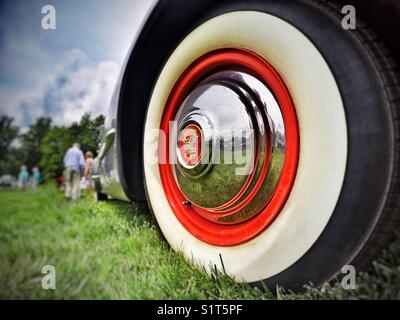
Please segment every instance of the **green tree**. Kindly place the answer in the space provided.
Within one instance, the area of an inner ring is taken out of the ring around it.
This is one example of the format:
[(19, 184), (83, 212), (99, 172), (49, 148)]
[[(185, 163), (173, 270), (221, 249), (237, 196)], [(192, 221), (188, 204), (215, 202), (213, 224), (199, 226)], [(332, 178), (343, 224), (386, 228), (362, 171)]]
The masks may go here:
[(21, 149), (16, 147), (10, 146), (5, 156), (1, 161), (0, 159), (0, 175), (6, 174), (10, 174), (14, 176), (15, 176), (19, 173), (20, 167), (24, 162), (25, 158), (25, 156)]
[(64, 170), (63, 159), (65, 152), (71, 147), (74, 142), (80, 143), (81, 147), (84, 152), (90, 150), (96, 155), (99, 143), (100, 143), (102, 135), (104, 122), (104, 116), (100, 115), (92, 120), (89, 113), (85, 113), (82, 117), (78, 124), (77, 121), (68, 127), (60, 127), (54, 126), (49, 130), (43, 139), (40, 147), (41, 157), (40, 166), (43, 172), (45, 178), (50, 178), (60, 176)]
[(0, 160), (3, 160), (5, 158), (11, 144), (17, 136), (19, 131), (18, 127), (12, 125), (14, 119), (6, 116), (2, 116), (1, 118), (0, 116)]
[(65, 151), (69, 148), (72, 143), (72, 139), (69, 132), (68, 128), (64, 127), (59, 127), (55, 126), (50, 129), (43, 139), (41, 145), (40, 149), (41, 155), (40, 168), (42, 169), (42, 173), (45, 179), (53, 178), (62, 175), (63, 167), (63, 158)]
[(21, 147), (25, 156), (24, 161), (30, 170), (33, 166), (38, 166), (41, 160), (42, 155), (41, 152), (41, 147), (42, 141), (50, 129), (51, 127), (51, 118), (40, 117), (34, 124), (30, 125), (28, 132), (20, 136)]
[(90, 113), (85, 113), (80, 120), (79, 123), (74, 123), (69, 127), (70, 135), (74, 142), (80, 143), (82, 150), (85, 152), (89, 150), (93, 152), (95, 156), (96, 155), (98, 148), (102, 136), (105, 117), (101, 115), (93, 119), (91, 119)]
[(12, 146), (13, 141), (18, 137), (19, 128), (12, 125), (14, 119), (3, 115), (0, 119), (0, 175), (7, 174), (11, 174), (15, 175), (18, 171), (20, 161), (22, 157), (18, 149)]

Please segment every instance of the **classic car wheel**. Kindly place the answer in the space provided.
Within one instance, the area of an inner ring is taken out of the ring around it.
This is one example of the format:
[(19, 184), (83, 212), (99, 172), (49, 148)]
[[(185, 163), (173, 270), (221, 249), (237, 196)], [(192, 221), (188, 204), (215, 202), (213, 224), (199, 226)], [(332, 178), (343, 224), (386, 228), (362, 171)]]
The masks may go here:
[[(398, 104), (398, 79), (387, 59), (387, 52), (373, 41), (369, 30), (346, 32), (340, 26), (340, 16), (326, 6), (317, 6), (310, 2), (260, 3), (256, 1), (220, 9), (186, 36), (169, 56), (154, 86), (146, 115), (143, 145), (144, 176), (147, 198), (160, 230), (173, 249), (180, 251), (190, 260), (207, 268), (215, 265), (240, 281), (255, 283), (265, 281), (271, 288), (278, 284), (295, 290), (310, 282), (319, 284), (338, 275), (345, 263), (363, 268), (390, 237), (399, 222), (397, 189), (398, 147), (396, 143), (399, 127), (394, 114)], [(240, 164), (216, 161), (215, 155), (223, 154), (236, 159), (224, 133), (239, 130), (246, 143), (238, 148), (246, 153)]]
[[(223, 246), (243, 243), (259, 234), (273, 221), (280, 211), (291, 189), (297, 168), (299, 136), (295, 111), (288, 91), (276, 71), (262, 58), (248, 50), (224, 49), (209, 52), (199, 58), (188, 67), (172, 91), (163, 113), (160, 128), (169, 139), (159, 142), (159, 152), (168, 152), (175, 134), (177, 142), (177, 148), (168, 153), (169, 160), (159, 166), (161, 180), (164, 192), (174, 211), (175, 215), (185, 228), (198, 238), (208, 243)], [(195, 134), (192, 153), (187, 156), (182, 139)], [(233, 146), (228, 142), (226, 135), (235, 131), (237, 135), (236, 150), (226, 150)], [(175, 119), (177, 127), (177, 134), (171, 133), (169, 126)], [(236, 152), (245, 154), (240, 164)], [(246, 145), (242, 145), (242, 139), (246, 139)], [(222, 141), (228, 145), (222, 147)], [(190, 204), (182, 205), (187, 200)]]

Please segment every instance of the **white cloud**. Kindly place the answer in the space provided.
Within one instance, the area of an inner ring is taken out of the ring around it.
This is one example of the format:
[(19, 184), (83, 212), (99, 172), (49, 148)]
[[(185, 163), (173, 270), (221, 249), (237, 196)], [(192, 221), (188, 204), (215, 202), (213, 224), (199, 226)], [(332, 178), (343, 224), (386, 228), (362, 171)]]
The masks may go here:
[(14, 2), (10, 0), (7, 11), (0, 22), (0, 52), (0, 114), (10, 115), (20, 127), (25, 128), (41, 116), (51, 117), (54, 123), (62, 125), (79, 120), (84, 112), (91, 112), (93, 116), (106, 113), (118, 75), (120, 66), (152, 0), (135, 1), (123, 0), (116, 2), (88, 0), (77, 6), (72, 6), (63, 1), (54, 1), (57, 11), (57, 30), (49, 32), (43, 31), (40, 27), (40, 16), (41, 0), (36, 2)]
[(0, 85), (0, 113), (13, 117), (17, 125), (26, 126), (39, 117), (45, 116), (53, 118), (53, 123), (60, 125), (69, 124), (80, 119), (85, 112), (90, 112), (94, 116), (106, 113), (119, 72), (119, 67), (117, 63), (112, 61), (106, 61), (95, 63), (91, 60), (78, 49), (72, 49), (61, 57), (52, 72), (46, 72), (42, 75), (37, 76), (35, 86), (26, 88), (16, 88)]
[(44, 99), (45, 108), (48, 103), (51, 109), (47, 111), (51, 114), (54, 124), (69, 124), (80, 119), (83, 113), (90, 112), (94, 116), (106, 113), (112, 95), (119, 71), (118, 65), (114, 62), (106, 61), (98, 64), (92, 67), (83, 66), (71, 71), (61, 74), (57, 79), (55, 84), (47, 90)]

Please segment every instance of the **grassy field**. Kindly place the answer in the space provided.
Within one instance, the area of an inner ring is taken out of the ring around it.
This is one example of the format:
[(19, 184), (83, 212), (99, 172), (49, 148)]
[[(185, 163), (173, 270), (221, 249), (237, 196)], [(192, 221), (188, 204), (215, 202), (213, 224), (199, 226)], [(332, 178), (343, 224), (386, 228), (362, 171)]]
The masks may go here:
[[(63, 199), (62, 194), (52, 186), (44, 186), (38, 192), (0, 191), (0, 298), (5, 299), (182, 299), (302, 299), (392, 298), (400, 299), (400, 235), (382, 255), (369, 272), (358, 275), (357, 290), (343, 290), (340, 285), (326, 285), (319, 289), (311, 288), (302, 295), (296, 295), (278, 290), (277, 296), (254, 289), (245, 284), (236, 283), (226, 275), (215, 273), (211, 277), (187, 263), (182, 256), (171, 251), (159, 237), (146, 208), (119, 202), (96, 203), (90, 200), (85, 200), (72, 204)], [(53, 265), (56, 270), (56, 290), (43, 290), (41, 284), (43, 275), (41, 271), (44, 265)]]

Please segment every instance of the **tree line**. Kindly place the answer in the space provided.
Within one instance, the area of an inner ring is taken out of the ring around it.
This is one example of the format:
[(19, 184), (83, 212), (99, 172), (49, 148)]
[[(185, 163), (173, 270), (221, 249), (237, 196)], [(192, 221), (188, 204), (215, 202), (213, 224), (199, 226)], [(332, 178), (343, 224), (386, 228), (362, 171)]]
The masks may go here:
[(104, 123), (104, 116), (101, 115), (92, 119), (90, 113), (85, 113), (81, 118), (79, 122), (75, 122), (68, 126), (61, 126), (53, 125), (51, 118), (45, 117), (38, 118), (29, 128), (26, 133), (21, 133), (19, 127), (14, 124), (14, 119), (7, 116), (0, 116), (0, 176), (6, 174), (17, 175), (21, 165), (25, 164), (30, 170), (34, 167), (39, 167), (44, 178), (48, 179), (60, 176), (64, 170), (63, 165), (63, 159), (65, 151), (75, 142), (79, 142), (83, 151), (91, 150), (95, 156), (101, 141)]

